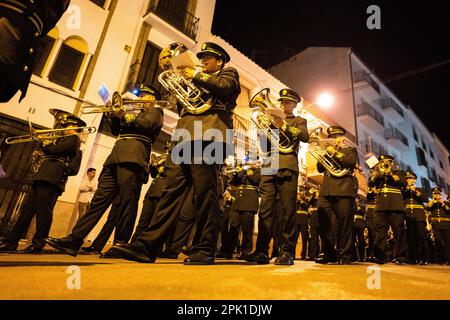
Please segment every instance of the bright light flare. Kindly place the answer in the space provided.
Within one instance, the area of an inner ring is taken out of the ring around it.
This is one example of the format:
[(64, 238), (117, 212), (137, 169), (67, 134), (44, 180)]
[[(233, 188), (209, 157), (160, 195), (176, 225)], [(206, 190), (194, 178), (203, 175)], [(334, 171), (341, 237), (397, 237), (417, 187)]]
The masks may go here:
[(331, 94), (325, 93), (323, 93), (318, 97), (317, 102), (316, 102), (319, 107), (328, 108), (334, 103), (334, 98)]

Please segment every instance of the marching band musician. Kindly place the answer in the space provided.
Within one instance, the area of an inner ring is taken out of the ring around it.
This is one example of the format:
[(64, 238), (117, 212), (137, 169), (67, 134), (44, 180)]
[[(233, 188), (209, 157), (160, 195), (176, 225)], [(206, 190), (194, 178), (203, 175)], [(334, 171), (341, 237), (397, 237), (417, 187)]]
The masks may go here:
[(430, 213), (429, 219), (432, 227), (432, 232), (435, 239), (438, 252), (439, 256), (439, 263), (442, 264), (446, 263), (450, 266), (450, 202), (442, 200), (441, 196), (442, 192), (442, 189), (438, 187), (434, 187), (432, 190), (432, 198), (425, 207)]
[[(31, 223), (33, 216), (36, 215), (36, 232), (33, 237), (32, 244), (23, 250), (19, 251), (21, 253), (44, 253), (45, 240), (48, 236), (52, 222), (53, 209), (59, 196), (64, 192), (68, 177), (78, 173), (81, 162), (81, 153), (80, 149), (81, 141), (79, 136), (75, 135), (69, 135), (58, 139), (44, 140), (40, 140), (40, 149), (43, 151), (42, 162), (36, 173), (32, 176), (33, 184), (21, 208), (18, 220), (6, 239), (0, 245), (0, 252), (10, 252), (16, 250), (21, 237), (28, 229)], [(79, 127), (85, 127), (86, 123), (77, 117), (67, 112), (56, 109), (49, 109), (50, 113), (55, 117), (55, 129)], [(68, 130), (68, 134), (75, 133)]]
[[(151, 151), (151, 145), (157, 139), (163, 124), (163, 111), (158, 107), (149, 106), (135, 112), (126, 112), (122, 110), (114, 113), (111, 120), (111, 127), (113, 134), (118, 135), (115, 145), (105, 162), (98, 181), (98, 188), (92, 200), (89, 210), (77, 223), (73, 229), (71, 234), (64, 238), (48, 238), (47, 243), (69, 255), (76, 256), (83, 245), (84, 239), (92, 230), (112, 203), (116, 196), (119, 196), (116, 236), (117, 241), (127, 243), (132, 234), (137, 213), (139, 197), (142, 185), (148, 177), (147, 169)], [(150, 85), (143, 84), (140, 88), (139, 96), (141, 100), (148, 100), (149, 102), (160, 99), (160, 93)]]
[[(224, 153), (219, 161), (206, 162), (204, 151), (212, 146), (225, 149), (226, 144), (225, 138), (233, 126), (230, 112), (236, 107), (236, 100), (240, 92), (239, 74), (234, 68), (225, 66), (230, 60), (228, 53), (220, 46), (211, 42), (205, 42), (197, 54), (202, 64), (202, 71), (197, 71), (190, 67), (183, 69), (182, 73), (184, 78), (191, 81), (196, 86), (207, 90), (213, 98), (212, 107), (200, 113), (196, 113), (184, 107), (175, 129), (187, 132), (191, 135), (185, 140), (176, 143), (174, 149), (189, 147), (195, 151), (194, 145), (200, 145), (203, 155), (201, 163), (197, 164), (193, 156), (188, 160), (182, 159), (181, 163), (174, 163), (170, 156), (166, 170), (166, 183), (155, 216), (147, 230), (142, 233), (135, 241), (128, 245), (111, 247), (119, 255), (125, 259), (147, 263), (153, 263), (176, 222), (189, 189), (193, 187), (195, 192), (196, 230), (190, 256), (184, 260), (184, 264), (191, 265), (209, 265), (214, 263), (217, 241), (217, 227), (219, 219), (219, 198), (217, 184), (217, 176), (220, 172), (220, 167), (227, 155)], [(212, 129), (221, 134), (215, 139), (204, 134)], [(198, 130), (201, 123), (202, 138), (193, 133)]]
[(226, 258), (231, 258), (238, 244), (239, 230), (242, 229), (242, 234), (241, 253), (239, 259), (245, 259), (252, 252), (253, 240), (254, 221), (259, 205), (259, 193), (258, 189), (261, 178), (260, 171), (256, 163), (249, 166), (239, 166), (237, 171), (232, 178), (232, 184), (236, 186), (235, 198), (232, 204), (229, 214), (229, 223), (228, 244), (225, 252)]
[(365, 261), (365, 239), (364, 235), (365, 225), (365, 221), (364, 217), (365, 213), (363, 208), (360, 204), (360, 198), (357, 196), (355, 199), (355, 211), (353, 227), (354, 242), (355, 248), (355, 253), (358, 255), (352, 260), (356, 261), (363, 262)]
[(319, 161), (317, 164), (318, 172), (324, 172), (324, 178), (320, 190), (318, 206), (319, 223), (324, 255), (316, 260), (316, 263), (320, 263), (325, 264), (330, 263), (351, 264), (351, 258), (354, 246), (353, 241), (353, 223), (354, 217), (353, 204), (356, 190), (357, 190), (356, 180), (352, 174), (358, 160), (357, 152), (355, 148), (346, 146), (344, 142), (345, 129), (339, 126), (329, 126), (327, 130), (328, 137), (334, 140), (334, 146), (327, 147), (327, 154), (331, 157), (343, 167), (348, 169), (349, 173), (337, 178), (327, 171)]
[(301, 235), (302, 243), (301, 255), (300, 256), (301, 260), (306, 260), (307, 251), (309, 234), (308, 227), (308, 208), (309, 204), (308, 200), (305, 195), (305, 187), (300, 186), (297, 194), (296, 213), (296, 231), (295, 244), (297, 244), (299, 236)]
[(407, 184), (403, 191), (406, 207), (406, 214), (405, 218), (406, 222), (406, 231), (408, 244), (409, 258), (409, 263), (424, 265), (428, 264), (428, 257), (429, 255), (426, 240), (426, 232), (427, 222), (424, 205), (427, 200), (427, 195), (425, 191), (415, 186), (417, 177), (415, 173), (408, 170), (405, 175)]
[(25, 97), (33, 70), (38, 51), (37, 48), (38, 40), (45, 35), (55, 26), (69, 6), (70, 0), (56, 0), (38, 1), (32, 0), (28, 1), (2, 0), (0, 6), (0, 103), (9, 101), (16, 93), (19, 89), (21, 92), (20, 101)]
[(398, 170), (394, 170), (394, 160), (392, 156), (388, 155), (380, 155), (376, 170), (369, 179), (369, 187), (376, 187), (379, 191), (377, 197), (377, 201), (375, 211), (375, 229), (376, 233), (375, 244), (375, 263), (382, 264), (386, 262), (385, 253), (389, 225), (392, 229), (394, 240), (393, 256), (396, 264), (401, 265), (407, 262), (407, 248), (406, 237), (404, 225), (405, 213), (405, 205), (402, 193), (402, 188), (406, 187), (406, 183), (404, 175)]
[(298, 159), (297, 150), (300, 142), (308, 142), (309, 138), (306, 119), (294, 115), (293, 112), (302, 99), (298, 93), (290, 89), (282, 89), (279, 94), (280, 96), (279, 100), (287, 120), (283, 120), (278, 117), (274, 117), (274, 121), (278, 128), (294, 141), (294, 150), (289, 153), (283, 153), (279, 152), (279, 166), (276, 175), (261, 175), (260, 191), (261, 199), (259, 210), (259, 218), (258, 233), (256, 249), (246, 260), (260, 264), (267, 264), (270, 262), (268, 257), (269, 245), (272, 236), (272, 232), (274, 216), (274, 204), (278, 193), (280, 200), (281, 211), (280, 224), (280, 243), (278, 248), (273, 248), (274, 251), (278, 249), (278, 255), (275, 261), (277, 265), (294, 265), (296, 222), (296, 203), (298, 183)]
[(311, 237), (309, 241), (308, 248), (308, 256), (307, 261), (313, 261), (319, 257), (320, 249), (319, 235), (320, 233), (320, 225), (318, 215), (318, 210), (319, 190), (315, 188), (310, 188), (309, 192), (311, 196), (309, 200), (309, 210), (308, 208), (309, 216), (309, 228)]
[(376, 200), (377, 190), (373, 187), (369, 187), (367, 192), (366, 201), (367, 201), (365, 217), (365, 223), (368, 233), (368, 246), (366, 254), (366, 261), (373, 261), (374, 257), (374, 252), (375, 230), (375, 213)]

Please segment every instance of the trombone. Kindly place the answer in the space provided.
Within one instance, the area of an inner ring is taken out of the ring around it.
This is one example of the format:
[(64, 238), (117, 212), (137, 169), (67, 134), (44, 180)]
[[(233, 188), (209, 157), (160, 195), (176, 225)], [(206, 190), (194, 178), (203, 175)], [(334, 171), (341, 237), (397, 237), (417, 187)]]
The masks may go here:
[(162, 101), (143, 99), (137, 99), (125, 98), (117, 91), (113, 93), (111, 101), (103, 105), (87, 105), (81, 107), (81, 114), (88, 114), (109, 113), (113, 113), (118, 112), (122, 110), (126, 112), (135, 111), (139, 111), (147, 108), (156, 104), (159, 106), (165, 106), (165, 108), (169, 108), (173, 106), (173, 102), (167, 101)]
[[(30, 120), (28, 120), (30, 130), (30, 134), (10, 137), (5, 140), (6, 144), (15, 144), (32, 142), (56, 139), (69, 136), (96, 133), (96, 127), (77, 127), (71, 128), (51, 129), (37, 130), (32, 127)], [(74, 131), (76, 132), (69, 132)]]

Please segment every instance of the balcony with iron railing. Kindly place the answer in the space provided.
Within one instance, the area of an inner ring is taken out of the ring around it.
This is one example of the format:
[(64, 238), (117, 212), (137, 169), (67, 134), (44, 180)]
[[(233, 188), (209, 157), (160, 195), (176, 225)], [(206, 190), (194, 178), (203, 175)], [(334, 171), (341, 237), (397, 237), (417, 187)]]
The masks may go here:
[(397, 122), (404, 120), (405, 115), (403, 109), (391, 98), (381, 98), (383, 99), (379, 99), (379, 103), (385, 114), (387, 116), (391, 119)]
[(362, 70), (358, 71), (355, 71), (353, 81), (354, 79), (355, 84), (359, 83), (362, 84), (356, 88), (362, 88), (369, 87), (376, 91), (379, 95), (380, 93), (380, 88), (378, 84), (366, 71)]
[(199, 24), (200, 19), (196, 17), (191, 13), (183, 9), (186, 7), (175, 5), (173, 1), (150, 0), (147, 10), (146, 15), (153, 13), (158, 17), (162, 19), (172, 26), (186, 35), (190, 38), (195, 41), (196, 40)]
[(361, 147), (362, 151), (369, 155), (371, 153), (377, 157), (382, 154), (387, 154), (387, 151), (385, 147), (369, 138), (370, 139), (364, 139), (359, 141), (359, 146)]
[(358, 120), (367, 127), (374, 132), (382, 132), (384, 129), (384, 119), (383, 115), (378, 112), (375, 108), (368, 103), (364, 101), (357, 105), (357, 112)]
[(405, 135), (404, 135), (398, 130), (394, 128), (390, 128), (385, 131), (384, 136), (384, 137), (387, 141), (387, 142), (397, 149), (401, 150), (405, 150), (409, 147), (409, 143), (408, 140)]

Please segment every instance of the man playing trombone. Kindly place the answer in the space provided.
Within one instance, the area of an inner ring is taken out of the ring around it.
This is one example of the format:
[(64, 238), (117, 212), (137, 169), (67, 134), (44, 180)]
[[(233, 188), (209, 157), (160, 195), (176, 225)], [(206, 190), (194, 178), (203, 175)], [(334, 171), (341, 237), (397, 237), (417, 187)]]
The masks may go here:
[[(92, 230), (112, 203), (116, 196), (119, 196), (117, 212), (116, 239), (121, 242), (127, 243), (132, 235), (137, 212), (141, 188), (148, 175), (147, 171), (151, 150), (152, 143), (156, 141), (163, 124), (163, 110), (157, 107), (143, 107), (139, 112), (126, 112), (122, 109), (114, 113), (111, 120), (111, 129), (113, 134), (119, 136), (110, 154), (103, 165), (103, 169), (99, 177), (98, 188), (92, 200), (88, 211), (77, 223), (73, 229), (71, 234), (64, 238), (51, 238), (47, 240), (48, 244), (72, 256), (76, 256), (84, 243), (84, 239)], [(150, 85), (141, 85), (139, 95), (139, 101), (148, 100), (149, 103), (160, 99), (160, 93)]]
[[(80, 138), (77, 134), (77, 130), (69, 130), (75, 127), (85, 127), (86, 123), (77, 117), (67, 112), (56, 109), (50, 109), (50, 113), (55, 117), (55, 123), (54, 128), (59, 130), (60, 138), (54, 139), (48, 139), (39, 141), (42, 154), (37, 172), (32, 176), (33, 184), (21, 208), (18, 219), (12, 230), (3, 242), (0, 243), (0, 252), (11, 252), (17, 249), (18, 243), (22, 236), (28, 229), (31, 223), (33, 216), (36, 215), (36, 232), (33, 237), (32, 244), (23, 250), (19, 251), (21, 253), (42, 253), (45, 246), (45, 240), (48, 236), (52, 222), (53, 209), (59, 196), (64, 192), (68, 177), (77, 174), (81, 163), (81, 151), (79, 150), (81, 143)], [(61, 133), (61, 129), (67, 129), (65, 137)], [(45, 138), (49, 135), (41, 135)], [(45, 130), (51, 134), (49, 130)]]
[(307, 130), (307, 122), (305, 118), (295, 116), (293, 112), (299, 102), (301, 102), (301, 98), (298, 93), (290, 89), (284, 89), (280, 91), (280, 96), (281, 108), (284, 110), (285, 120), (275, 116), (274, 121), (277, 127), (283, 134), (291, 140), (291, 151), (283, 152), (278, 153), (279, 164), (276, 174), (268, 175), (261, 174), (260, 191), (261, 200), (259, 208), (259, 215), (258, 234), (256, 248), (254, 252), (244, 259), (261, 264), (267, 264), (270, 262), (268, 257), (269, 245), (272, 235), (272, 228), (274, 217), (274, 205), (278, 194), (280, 198), (281, 212), (281, 217), (279, 217), (281, 222), (279, 253), (274, 264), (281, 265), (293, 265), (295, 252), (296, 238), (296, 205), (298, 182), (298, 148), (300, 141), (304, 142), (308, 142), (309, 138), (309, 134)]

